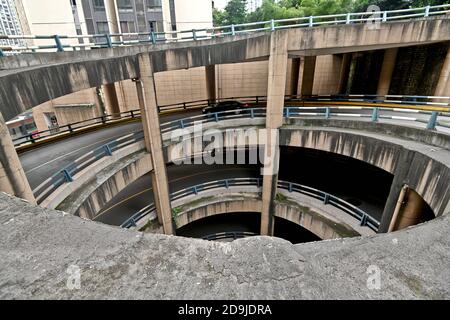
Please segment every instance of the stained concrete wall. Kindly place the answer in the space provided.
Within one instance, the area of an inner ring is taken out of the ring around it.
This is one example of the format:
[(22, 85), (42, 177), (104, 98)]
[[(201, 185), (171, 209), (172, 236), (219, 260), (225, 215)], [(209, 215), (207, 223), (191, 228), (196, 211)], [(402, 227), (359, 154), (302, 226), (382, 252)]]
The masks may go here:
[(323, 56), (318, 56), (316, 60), (316, 64), (315, 71), (312, 94), (318, 94), (316, 95), (327, 94), (337, 94), (339, 90), (339, 85), (340, 73), (342, 61), (342, 55), (325, 55)]
[[(123, 149), (117, 152), (111, 159), (107, 158), (86, 168), (84, 173), (80, 173), (80, 177), (76, 177), (75, 181), (69, 184), (63, 185), (57, 192), (61, 194), (56, 201), (48, 201), (47, 207), (57, 208), (78, 216), (90, 219), (94, 219), (103, 207), (122, 190), (127, 186), (152, 170), (152, 164), (150, 154), (145, 151), (144, 143), (140, 142)], [(66, 189), (72, 191), (67, 194)]]
[[(199, 195), (195, 201), (177, 201), (181, 204), (175, 208), (178, 212), (175, 218), (175, 226), (179, 228), (204, 218), (221, 214), (251, 212), (261, 213), (262, 207), (262, 202), (259, 193), (242, 192), (236, 193), (225, 189), (221, 191), (216, 191), (216, 195), (210, 196)], [(341, 220), (331, 217), (316, 207), (298, 203), (293, 198), (289, 198), (289, 201), (276, 201), (275, 208), (275, 216), (285, 219), (299, 225), (313, 233), (322, 240), (346, 237), (359, 236), (360, 234), (349, 225)], [(342, 212), (343, 215), (347, 214)]]
[(84, 90), (48, 101), (33, 108), (33, 116), (37, 127), (39, 131), (47, 130), (48, 128), (47, 123), (44, 118), (44, 113), (54, 113), (56, 116), (60, 126), (70, 123), (91, 119), (102, 115), (101, 104), (100, 98), (97, 94), (95, 88)]
[(449, 44), (445, 43), (438, 43), (425, 46), (420, 46), (400, 48), (398, 52), (396, 62), (389, 92), (389, 94), (420, 95), (434, 95), (440, 74)]

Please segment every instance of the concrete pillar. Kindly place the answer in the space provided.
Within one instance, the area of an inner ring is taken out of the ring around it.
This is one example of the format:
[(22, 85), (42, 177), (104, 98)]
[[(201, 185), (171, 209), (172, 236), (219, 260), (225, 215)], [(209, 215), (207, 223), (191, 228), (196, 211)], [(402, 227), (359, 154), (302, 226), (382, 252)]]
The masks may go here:
[(400, 158), (397, 162), (397, 167), (395, 168), (394, 175), (389, 194), (382, 215), (378, 232), (383, 233), (388, 232), (390, 224), (396, 208), (403, 186), (409, 184), (408, 176), (409, 174), (409, 165), (412, 161), (414, 156), (413, 152), (405, 150), (400, 156)]
[(105, 102), (105, 109), (107, 114), (113, 116), (113, 118), (116, 118), (120, 117), (120, 108), (115, 85), (116, 84), (112, 83), (111, 84), (107, 84), (102, 86), (103, 94), (104, 92)]
[(283, 115), (284, 99), (286, 83), (288, 55), (287, 50), (287, 34), (280, 32), (273, 32), (271, 35), (271, 44), (269, 61), (268, 66), (268, 84), (267, 99), (266, 122), (265, 161), (263, 171), (262, 209), (261, 216), (261, 235), (273, 235), (273, 222), (275, 203), (274, 203), (277, 191), (278, 170), (279, 158), (279, 142), (278, 129), (282, 126), (283, 120)]
[(443, 64), (438, 82), (435, 91), (434, 95), (437, 96), (450, 96), (450, 44), (449, 46), (446, 57)]
[(216, 98), (216, 66), (214, 65), (210, 65), (205, 67), (206, 83), (207, 94), (207, 98), (209, 102), (215, 102)]
[(294, 58), (292, 59), (291, 68), (290, 82), (290, 86), (291, 92), (290, 90), (290, 95), (295, 96), (298, 94), (299, 76), (301, 60), (301, 58)]
[(300, 65), (300, 72), (298, 84), (298, 91), (301, 95), (305, 96), (312, 95), (316, 62), (316, 56), (307, 56), (301, 58)]
[(397, 220), (394, 225), (393, 231), (400, 230), (420, 223), (426, 206), (426, 204), (422, 197), (413, 190), (412, 189), (408, 189), (405, 196), (403, 205), (400, 210)]
[(2, 115), (0, 113), (0, 191), (7, 193), (26, 200), (35, 205), (36, 201), (16, 151), (7, 127)]
[(169, 192), (168, 181), (165, 162), (162, 146), (162, 141), (156, 95), (154, 76), (150, 56), (147, 54), (141, 54), (138, 59), (139, 61), (140, 79), (136, 81), (138, 99), (141, 112), (145, 139), (147, 149), (151, 154), (153, 167), (152, 176), (152, 184), (158, 218), (163, 227), (165, 234), (175, 234), (172, 222), (172, 213)]
[(377, 96), (384, 96), (388, 95), (393, 73), (395, 67), (396, 59), (398, 51), (398, 48), (391, 48), (385, 50), (384, 55), (382, 66), (379, 78), (377, 92)]
[[(118, 12), (117, 1), (118, 0), (104, 0), (106, 16), (108, 27), (110, 34), (112, 34), (121, 33), (120, 20)], [(113, 37), (112, 40), (115, 41), (120, 41), (120, 37)]]
[(349, 77), (350, 69), (352, 58), (352, 53), (344, 53), (342, 57), (341, 65), (339, 75), (339, 79), (338, 88), (337, 92), (340, 94), (344, 94), (346, 93), (347, 85)]

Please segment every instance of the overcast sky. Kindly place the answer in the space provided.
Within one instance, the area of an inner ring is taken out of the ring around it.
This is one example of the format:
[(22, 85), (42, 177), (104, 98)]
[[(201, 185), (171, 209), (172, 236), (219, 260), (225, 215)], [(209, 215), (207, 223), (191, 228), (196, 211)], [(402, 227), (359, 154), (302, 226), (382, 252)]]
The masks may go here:
[(229, 0), (214, 0), (215, 6), (215, 7), (219, 9), (223, 9), (226, 5), (228, 1)]

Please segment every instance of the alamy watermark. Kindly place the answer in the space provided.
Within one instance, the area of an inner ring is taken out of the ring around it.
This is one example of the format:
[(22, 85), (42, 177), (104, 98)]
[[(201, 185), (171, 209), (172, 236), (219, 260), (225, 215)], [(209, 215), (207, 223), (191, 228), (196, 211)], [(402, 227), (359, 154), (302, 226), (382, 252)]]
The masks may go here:
[(197, 121), (192, 127), (183, 129), (177, 129), (171, 132), (171, 141), (170, 156), (173, 163), (177, 165), (188, 164), (262, 164), (261, 175), (273, 175), (278, 173), (279, 165), (279, 129), (251, 128), (230, 128), (223, 130), (214, 128), (203, 130), (203, 122)]

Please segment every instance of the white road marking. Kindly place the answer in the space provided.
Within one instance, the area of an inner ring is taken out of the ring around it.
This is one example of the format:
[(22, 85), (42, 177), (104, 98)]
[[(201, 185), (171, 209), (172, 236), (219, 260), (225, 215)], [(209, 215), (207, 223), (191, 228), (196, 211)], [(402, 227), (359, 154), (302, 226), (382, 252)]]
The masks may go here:
[[(111, 137), (110, 137), (102, 140), (100, 140), (92, 144), (85, 146), (73, 151), (58, 157), (33, 168), (27, 171), (24, 172), (26, 173), (30, 173), (40, 168), (58, 160), (68, 156), (69, 155), (70, 155), (84, 149), (89, 148), (97, 144), (111, 139)], [(117, 135), (112, 138), (113, 140), (119, 137), (123, 136), (123, 134), (119, 134), (121, 135)]]

